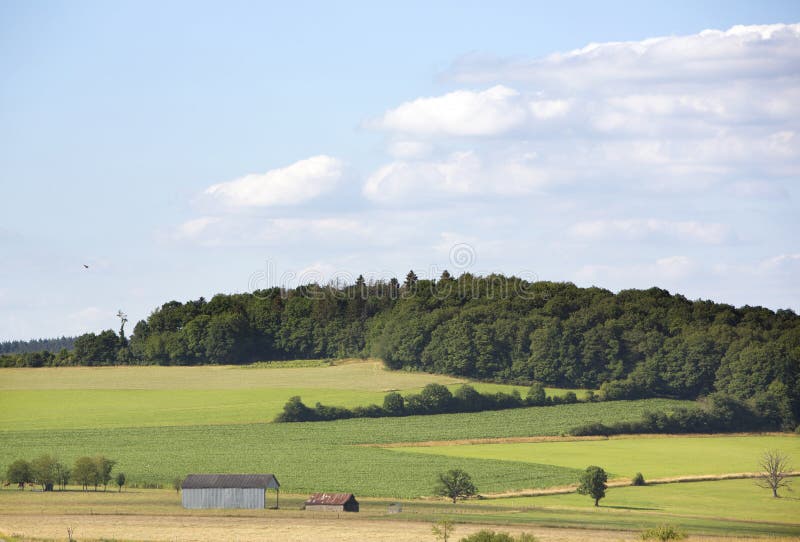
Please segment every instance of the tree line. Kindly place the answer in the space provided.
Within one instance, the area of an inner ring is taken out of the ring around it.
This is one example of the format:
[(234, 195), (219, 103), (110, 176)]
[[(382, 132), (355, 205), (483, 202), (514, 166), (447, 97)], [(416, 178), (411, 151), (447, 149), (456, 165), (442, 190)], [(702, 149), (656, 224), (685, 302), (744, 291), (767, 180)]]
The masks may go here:
[(22, 340), (4, 341), (0, 342), (0, 354), (10, 354), (45, 352), (44, 351), (55, 353), (64, 350), (69, 350), (73, 348), (75, 337), (67, 337), (63, 336), (59, 338), (50, 338), (26, 340)]
[[(31, 461), (23, 459), (18, 459), (8, 466), (6, 473), (6, 485), (17, 484), (19, 488), (23, 488), (27, 484), (33, 484), (40, 485), (43, 491), (52, 491), (57, 486), (63, 491), (71, 480), (85, 491), (93, 485), (95, 492), (101, 484), (105, 490), (112, 479), (112, 472), (117, 462), (102, 455), (91, 457), (86, 456), (76, 459), (72, 467), (49, 455), (43, 455)], [(120, 490), (126, 482), (126, 477), (124, 473), (118, 472), (115, 481)]]
[[(533, 406), (546, 406), (579, 402), (575, 393), (570, 391), (561, 396), (548, 397), (542, 383), (533, 383), (524, 399), (516, 389), (511, 393), (500, 392), (490, 393), (481, 393), (472, 386), (465, 384), (461, 386), (453, 393), (444, 385), (432, 383), (425, 386), (419, 394), (411, 394), (404, 396), (398, 392), (390, 392), (385, 395), (382, 407), (376, 404), (351, 408), (325, 405), (318, 403), (313, 407), (306, 406), (299, 396), (291, 397), (284, 406), (283, 410), (273, 421), (280, 423), (287, 422), (325, 421), (353, 418), (369, 418), (473, 412), (519, 408)], [(587, 401), (594, 400), (595, 395), (590, 393)]]
[(691, 399), (719, 392), (763, 405), (770, 404), (783, 413), (788, 427), (800, 417), (800, 317), (791, 310), (772, 311), (761, 307), (737, 307), (705, 300), (691, 300), (658, 288), (612, 292), (599, 288), (580, 288), (571, 283), (535, 282), (499, 275), (454, 277), (445, 271), (437, 280), (419, 279), (412, 270), (402, 283), (396, 279), (368, 283), (361, 277), (352, 285), (323, 286), (312, 284), (290, 289), (275, 288), (183, 302), (171, 301), (154, 310), (148, 318), (137, 323), (130, 338), (111, 330), (76, 337), (73, 350), (31, 358), (26, 354), (0, 356), (1, 366), (144, 364), (185, 365), (214, 363), (241, 364), (262, 360), (329, 358), (368, 356), (381, 358), (392, 369), (421, 370), (500, 382), (527, 384), (536, 381), (559, 387), (601, 389), (604, 398), (617, 399), (657, 396)]

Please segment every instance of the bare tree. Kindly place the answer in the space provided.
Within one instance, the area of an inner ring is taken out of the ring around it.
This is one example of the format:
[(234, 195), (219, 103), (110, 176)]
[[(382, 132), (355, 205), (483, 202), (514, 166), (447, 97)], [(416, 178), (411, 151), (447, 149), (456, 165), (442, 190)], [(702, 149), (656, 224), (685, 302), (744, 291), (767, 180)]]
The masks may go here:
[(117, 314), (117, 316), (121, 322), (120, 332), (119, 330), (120, 341), (123, 346), (128, 342), (125, 336), (124, 327), (128, 320), (128, 316), (120, 309)]
[(767, 450), (762, 454), (759, 464), (761, 471), (756, 483), (760, 487), (772, 490), (773, 497), (778, 498), (778, 489), (784, 487), (790, 490), (787, 478), (791, 469), (788, 463), (788, 456), (777, 450)]

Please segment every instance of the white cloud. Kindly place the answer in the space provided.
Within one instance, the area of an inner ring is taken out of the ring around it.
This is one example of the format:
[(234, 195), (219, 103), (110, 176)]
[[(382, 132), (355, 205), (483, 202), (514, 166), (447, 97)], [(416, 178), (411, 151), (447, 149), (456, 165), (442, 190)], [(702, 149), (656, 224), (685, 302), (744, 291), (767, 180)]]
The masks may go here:
[[(675, 192), (700, 192), (714, 190), (770, 197), (777, 191), (762, 186), (800, 175), (800, 144), (796, 143), (800, 125), (800, 24), (759, 26), (737, 26), (725, 31), (709, 30), (694, 35), (660, 37), (634, 42), (597, 43), (572, 51), (536, 58), (511, 60), (471, 56), (460, 59), (448, 73), (451, 80), (472, 86), (487, 85), (485, 90), (463, 89), (441, 95), (409, 100), (368, 125), (391, 134), (391, 140), (436, 138), (437, 151), (428, 148), (425, 162), (394, 162), (379, 170), (369, 181), (364, 193), (371, 194), (378, 179), (407, 177), (415, 187), (431, 183), (435, 188), (448, 187), (448, 193), (484, 194), (457, 181), (455, 189), (440, 171), (467, 137), (484, 170), (497, 170), (505, 158), (497, 149), (522, 146), (538, 155), (537, 175), (580, 183), (600, 183), (644, 190)], [(421, 155), (392, 146), (389, 151), (400, 160), (419, 159)]]
[(483, 91), (460, 90), (440, 96), (419, 98), (403, 104), (394, 109), (388, 111), (379, 119), (368, 124), (373, 127), (396, 132), (421, 135), (488, 136), (504, 133), (523, 124), (528, 114), (517, 91), (506, 86), (498, 85)]
[(368, 178), (363, 188), (364, 195), (371, 200), (381, 202), (394, 202), (419, 201), (447, 196), (458, 196), (494, 194), (512, 195), (533, 193), (552, 180), (541, 169), (537, 162), (537, 157), (532, 154), (506, 153), (501, 156), (495, 155), (486, 157), (472, 151), (452, 153), (440, 160), (418, 161), (395, 161), (381, 167)]
[(656, 219), (617, 219), (615, 220), (600, 220), (579, 222), (570, 227), (570, 233), (575, 237), (587, 239), (613, 239), (644, 240), (659, 236), (673, 237), (678, 239), (710, 244), (721, 244), (731, 238), (730, 227), (717, 223), (704, 223), (693, 221), (671, 221)]
[(331, 191), (342, 177), (343, 164), (340, 160), (324, 155), (318, 155), (294, 163), (286, 167), (271, 170), (261, 174), (251, 174), (235, 180), (210, 186), (204, 191), (205, 195), (232, 207), (256, 207), (299, 204), (317, 197), (324, 193)]
[(429, 143), (419, 141), (403, 140), (390, 142), (387, 149), (387, 151), (394, 157), (398, 159), (415, 159), (427, 157), (434, 151), (433, 146)]
[(708, 30), (693, 35), (657, 37), (640, 41), (593, 43), (576, 50), (530, 59), (506, 59), (475, 55), (462, 56), (450, 69), (448, 76), (459, 82), (471, 84), (504, 81), (535, 83), (540, 88), (568, 89), (573, 92), (589, 89), (595, 91), (598, 86), (614, 87), (618, 84), (627, 87), (630, 83), (678, 86), (685, 82), (720, 81), (731, 82), (751, 77), (763, 78), (780, 77), (797, 72), (800, 55), (797, 44), (800, 39), (800, 24), (776, 24), (759, 26), (736, 26), (726, 31)]

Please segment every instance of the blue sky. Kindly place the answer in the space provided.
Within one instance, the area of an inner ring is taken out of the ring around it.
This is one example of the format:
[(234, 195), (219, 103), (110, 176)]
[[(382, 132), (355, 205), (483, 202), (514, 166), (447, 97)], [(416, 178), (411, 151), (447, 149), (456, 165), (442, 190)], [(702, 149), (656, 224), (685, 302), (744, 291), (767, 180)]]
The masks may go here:
[(411, 267), (423, 277), (451, 271), (497, 272), (611, 288), (660, 286), (692, 298), (800, 310), (799, 176), (800, 166), (800, 6), (797, 2), (558, 2), (251, 3), (153, 2), (4, 2), (0, 4), (0, 245), (0, 340), (70, 334), (115, 327), (118, 308), (136, 321), (165, 301), (316, 280), (403, 276)]

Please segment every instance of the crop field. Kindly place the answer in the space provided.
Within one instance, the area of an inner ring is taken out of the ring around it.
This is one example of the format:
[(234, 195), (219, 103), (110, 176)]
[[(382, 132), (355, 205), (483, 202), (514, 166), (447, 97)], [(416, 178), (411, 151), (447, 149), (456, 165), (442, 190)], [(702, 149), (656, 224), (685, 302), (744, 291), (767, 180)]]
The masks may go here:
[[(280, 362), (250, 366), (146, 367), (78, 367), (35, 369), (0, 369), (0, 430), (69, 429), (211, 424), (255, 423), (271, 421), (280, 411), (289, 397), (299, 395), (309, 405), (316, 403), (349, 407), (371, 404), (382, 404), (384, 396), (390, 389), (412, 394), (433, 381), (454, 388), (468, 381), (445, 376), (422, 373), (387, 371), (379, 361), (353, 361), (330, 366), (324, 362)], [(478, 390), (486, 392), (519, 390), (524, 396), (525, 388), (485, 383), (472, 383)], [(560, 395), (569, 390), (548, 389), (549, 395)]]
[[(476, 525), (514, 524), (512, 529), (559, 527), (636, 530), (668, 521), (699, 533), (753, 535), (800, 535), (798, 500), (788, 497), (774, 504), (749, 480), (612, 488), (598, 511), (586, 496), (564, 495), (475, 500), (453, 506), (430, 499), (437, 474), (453, 467), (469, 471), (481, 493), (487, 494), (574, 484), (581, 469), (597, 463), (616, 476), (629, 477), (639, 470), (649, 477), (753, 471), (758, 456), (765, 448), (778, 448), (800, 459), (800, 438), (790, 436), (646, 437), (567, 441), (556, 439), (577, 424), (638, 420), (645, 411), (666, 411), (694, 403), (660, 399), (564, 405), (475, 413), (279, 424), (268, 423), (291, 395), (301, 395), (305, 401), (350, 406), (381, 401), (388, 390), (412, 393), (433, 381), (455, 388), (464, 381), (439, 375), (385, 371), (377, 361), (332, 365), (322, 362), (260, 364), (254, 367), (167, 367), (0, 369), (0, 473), (13, 460), (51, 454), (70, 464), (79, 456), (101, 454), (118, 461), (116, 471), (124, 471), (131, 485), (158, 484), (168, 488), (173, 480), (191, 472), (275, 472), (282, 485), (282, 511), (245, 512), (183, 511), (175, 491), (132, 488), (122, 493), (57, 492), (49, 494), (0, 490), (0, 530), (16, 529), (44, 511), (60, 518), (81, 517), (99, 538), (118, 538), (113, 525), (127, 525), (143, 539), (205, 539), (194, 531), (186, 535), (170, 530), (176, 516), (186, 525), (222, 515), (230, 522), (241, 522), (245, 539), (254, 519), (269, 518), (286, 527), (290, 541), (291, 526), (311, 522), (298, 508), (304, 494), (319, 491), (354, 491), (362, 500), (364, 525), (373, 532), (430, 533), (430, 523), (445, 515), (455, 517), (466, 533)], [(554, 436), (555, 441), (460, 444), (465, 442)], [(388, 517), (385, 512), (388, 499), (405, 499), (402, 517)], [(510, 391), (514, 386), (475, 384), (482, 391)], [(42, 529), (41, 537), (64, 537)], [(617, 533), (611, 539), (628, 538)]]
[[(327, 422), (279, 424), (246, 424), (13, 431), (0, 432), (0, 467), (18, 458), (50, 453), (69, 461), (82, 455), (103, 454), (119, 461), (119, 468), (127, 474), (132, 483), (169, 483), (174, 477), (193, 472), (275, 472), (287, 491), (346, 490), (374, 496), (410, 497), (430, 494), (436, 474), (449, 468), (462, 467), (475, 474), (478, 485), (484, 491), (552, 486), (572, 482), (576, 475), (575, 469), (521, 462), (455, 458), (398, 453), (390, 449), (354, 445), (420, 441), (560, 434), (574, 424), (592, 420), (636, 419), (646, 409), (668, 408), (677, 403), (663, 400), (566, 405), (477, 413), (373, 419), (358, 419)], [(397, 472), (409, 473), (398, 478)]]
[(612, 477), (631, 477), (637, 472), (642, 472), (646, 478), (659, 478), (689, 475), (707, 475), (758, 471), (757, 460), (764, 450), (778, 449), (793, 457), (800, 458), (800, 438), (793, 436), (769, 436), (652, 437), (646, 438), (617, 437), (605, 440), (467, 445), (449, 446), (411, 447), (396, 448), (397, 452), (425, 454), (455, 458), (486, 459), (527, 463), (547, 464), (566, 468), (581, 469), (591, 464), (602, 466)]

